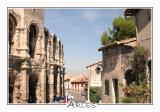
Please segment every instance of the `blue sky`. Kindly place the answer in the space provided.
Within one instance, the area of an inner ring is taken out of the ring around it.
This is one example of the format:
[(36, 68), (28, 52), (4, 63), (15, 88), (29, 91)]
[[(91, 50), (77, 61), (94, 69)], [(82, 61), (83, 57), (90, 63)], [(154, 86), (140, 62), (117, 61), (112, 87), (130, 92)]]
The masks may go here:
[(66, 72), (73, 73), (86, 71), (86, 66), (101, 60), (102, 58), (102, 53), (98, 52), (98, 48), (102, 47), (101, 46), (100, 41), (100, 37), (103, 31), (104, 31), (109, 27), (111, 27), (113, 19), (118, 16), (123, 15), (123, 9), (46, 9), (45, 12), (45, 25), (51, 33), (55, 33), (59, 39), (63, 42), (64, 48), (64, 53)]

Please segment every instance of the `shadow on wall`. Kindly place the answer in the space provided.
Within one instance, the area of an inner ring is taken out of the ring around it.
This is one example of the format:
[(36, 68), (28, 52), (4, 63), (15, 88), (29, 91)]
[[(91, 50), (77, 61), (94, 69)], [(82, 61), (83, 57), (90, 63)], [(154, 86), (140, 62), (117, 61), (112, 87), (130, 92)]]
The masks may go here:
[(50, 86), (49, 83), (49, 75), (48, 74), (50, 73), (47, 73), (46, 78), (46, 103), (49, 103), (50, 99), (49, 96), (50, 92), (49, 89), (50, 91), (49, 86)]
[(9, 69), (9, 103), (13, 103), (13, 94), (15, 82), (17, 74), (16, 75), (16, 70), (11, 69), (10, 71)]
[(11, 53), (12, 47), (14, 44), (13, 40), (15, 33), (16, 28), (17, 26), (17, 22), (15, 18), (12, 14), (9, 14), (9, 53)]
[(38, 80), (38, 76), (34, 71), (29, 77), (29, 103), (36, 103), (37, 101), (36, 91), (37, 87)]
[(104, 50), (104, 56), (105, 56), (103, 61), (105, 70), (103, 71), (107, 72), (111, 72), (111, 71), (115, 70), (115, 68), (117, 64), (118, 59), (120, 54), (120, 50), (119, 45), (117, 45), (112, 47), (111, 47), (106, 50)]
[[(121, 64), (120, 64), (122, 68), (122, 65), (126, 66), (124, 67), (130, 66), (130, 63), (129, 58), (131, 58), (133, 54), (134, 48), (131, 46), (120, 44), (121, 45), (116, 45), (112, 47), (111, 47), (104, 51), (104, 57), (105, 55), (103, 62), (104, 60), (104, 64), (105, 68), (104, 66), (106, 72), (110, 72), (116, 69), (117, 63), (118, 65), (120, 61)], [(120, 56), (122, 57), (119, 57)]]

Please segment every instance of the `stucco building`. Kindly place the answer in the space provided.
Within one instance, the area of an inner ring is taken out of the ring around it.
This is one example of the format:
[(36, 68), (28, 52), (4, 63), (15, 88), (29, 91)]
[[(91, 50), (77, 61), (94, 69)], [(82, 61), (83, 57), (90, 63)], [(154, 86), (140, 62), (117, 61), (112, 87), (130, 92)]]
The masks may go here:
[(65, 73), (64, 62), (64, 50), (62, 42), (57, 38), (55, 34), (51, 34), (48, 30), (44, 25), (44, 9), (34, 9), (16, 8), (8, 10), (9, 23), (8, 28), (9, 26), (8, 33), (8, 47), (9, 63), (8, 67), (9, 71), (8, 79), (9, 89), (8, 93), (9, 99), (8, 103), (22, 103), (20, 104), (29, 103), (48, 103), (52, 101), (54, 95), (64, 95), (64, 77)]
[(113, 43), (109, 44), (106, 45), (100, 48), (99, 51), (102, 51), (102, 58), (103, 56), (102, 63), (102, 103), (118, 103), (120, 102), (120, 98), (124, 96), (124, 92), (122, 87), (129, 84), (130, 82), (125, 78), (129, 77), (133, 77), (131, 82), (135, 82), (135, 79), (132, 72), (131, 64), (130, 59), (131, 61), (134, 51), (134, 46), (140, 45), (149, 50), (150, 54), (150, 58), (149, 56), (147, 63), (146, 61), (146, 69), (147, 67), (146, 76), (147, 74), (149, 80), (147, 81), (151, 81), (151, 71), (152, 49), (151, 45), (152, 39), (152, 30), (151, 23), (152, 25), (151, 9), (126, 9), (124, 13), (126, 17), (127, 16), (135, 16), (136, 28), (136, 38), (126, 39), (128, 40), (117, 41)]
[(89, 87), (98, 87), (102, 86), (101, 76), (101, 72), (102, 68), (101, 69), (102, 63), (102, 61), (101, 61), (94, 63), (90, 65), (89, 65), (86, 67), (88, 71), (88, 83)]
[(65, 89), (66, 91), (81, 92), (87, 87), (88, 83), (88, 79), (87, 75), (84, 75), (77, 74), (73, 75), (69, 75), (65, 76), (64, 81)]
[(132, 38), (130, 39), (119, 41), (117, 41), (113, 43), (108, 44), (100, 48), (99, 51), (102, 51), (102, 74), (102, 103), (119, 103), (120, 99), (120, 98), (124, 96), (123, 87), (124, 86), (121, 86), (126, 84), (125, 75), (130, 75), (131, 69), (131, 64), (130, 62), (133, 55), (134, 49), (133, 47), (136, 46), (136, 38)]

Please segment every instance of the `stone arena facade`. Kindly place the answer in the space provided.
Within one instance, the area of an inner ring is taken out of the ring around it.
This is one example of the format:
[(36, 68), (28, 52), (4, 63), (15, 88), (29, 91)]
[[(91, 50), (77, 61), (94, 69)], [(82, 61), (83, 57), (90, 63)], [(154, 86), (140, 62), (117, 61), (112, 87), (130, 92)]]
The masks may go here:
[(64, 95), (64, 77), (65, 73), (64, 60), (64, 48), (62, 42), (57, 38), (55, 34), (51, 34), (48, 30), (44, 25), (44, 9), (33, 9), (17, 8), (12, 9), (8, 9), (8, 18), (9, 16), (8, 24), (9, 22), (8, 29), (8, 52), (9, 58), (8, 73), (9, 71), (8, 78), (8, 102), (11, 103), (23, 104), (30, 103), (51, 103), (54, 96), (59, 95), (57, 96)]

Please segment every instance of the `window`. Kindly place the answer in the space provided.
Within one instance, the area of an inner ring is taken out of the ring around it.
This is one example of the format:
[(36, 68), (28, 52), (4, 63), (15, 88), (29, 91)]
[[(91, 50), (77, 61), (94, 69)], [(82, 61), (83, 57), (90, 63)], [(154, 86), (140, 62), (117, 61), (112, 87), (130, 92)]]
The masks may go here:
[(109, 80), (105, 80), (105, 94), (108, 95), (109, 95)]

